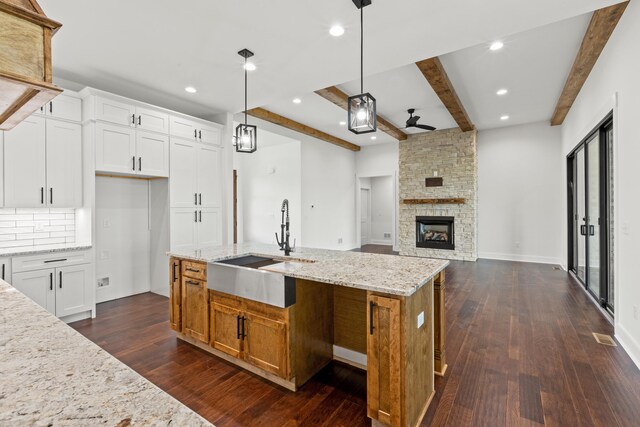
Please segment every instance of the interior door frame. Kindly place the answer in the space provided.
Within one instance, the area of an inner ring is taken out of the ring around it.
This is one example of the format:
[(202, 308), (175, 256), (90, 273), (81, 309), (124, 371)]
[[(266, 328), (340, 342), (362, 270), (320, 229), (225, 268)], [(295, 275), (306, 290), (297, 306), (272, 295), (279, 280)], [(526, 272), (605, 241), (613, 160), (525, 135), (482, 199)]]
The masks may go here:
[(577, 274), (573, 274), (578, 281), (603, 309), (608, 310), (611, 314), (615, 313), (614, 306), (608, 299), (609, 275), (612, 265), (609, 252), (611, 232), (610, 227), (611, 215), (610, 208), (610, 188), (611, 172), (608, 167), (611, 163), (609, 146), (612, 142), (607, 140), (605, 128), (614, 126), (614, 112), (610, 111), (574, 148), (566, 157), (567, 171), (567, 240), (568, 244), (567, 261), (568, 270), (576, 272), (574, 248), (581, 237), (574, 228), (575, 207), (579, 196), (579, 191), (574, 191), (577, 174), (575, 166), (576, 156), (579, 150), (584, 149), (585, 173), (585, 216), (587, 220), (586, 225), (588, 234), (590, 217), (588, 196), (589, 180), (588, 166), (589, 156), (589, 143), (597, 134), (599, 142), (599, 153), (600, 157), (599, 172), (600, 189), (599, 200), (599, 215), (601, 219), (599, 247), (600, 253), (600, 278), (599, 301), (589, 287), (591, 269), (589, 264), (590, 258), (590, 239), (585, 238), (585, 278), (584, 283)]
[[(360, 187), (359, 191), (360, 199), (360, 242), (361, 246), (365, 244), (370, 244), (371, 242), (371, 189), (369, 188)], [(363, 192), (366, 192), (367, 196), (367, 210), (366, 214), (367, 234), (367, 241), (365, 242), (362, 241), (362, 211), (363, 207), (362, 204), (362, 200)]]
[(391, 177), (393, 184), (393, 199), (391, 239), (393, 251), (399, 251), (399, 205), (398, 200), (399, 188), (398, 175), (397, 170), (382, 170), (361, 174), (357, 174), (355, 178), (355, 199), (356, 211), (355, 215), (356, 239), (357, 248), (362, 247), (361, 236), (361, 226), (360, 222), (361, 208), (361, 204), (360, 189), (362, 184), (361, 179), (382, 177)]

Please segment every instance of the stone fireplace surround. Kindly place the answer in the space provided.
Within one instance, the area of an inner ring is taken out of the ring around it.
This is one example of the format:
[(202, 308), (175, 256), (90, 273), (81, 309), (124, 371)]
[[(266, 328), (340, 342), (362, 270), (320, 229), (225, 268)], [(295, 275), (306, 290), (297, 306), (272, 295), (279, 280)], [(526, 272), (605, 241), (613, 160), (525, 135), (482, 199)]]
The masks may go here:
[[(399, 172), (400, 226), (399, 247), (401, 255), (476, 261), (477, 257), (477, 162), (476, 131), (463, 132), (457, 128), (410, 135), (407, 140), (399, 142)], [(455, 217), (455, 250), (450, 250), (416, 247), (416, 216), (436, 216)], [(439, 200), (435, 204), (419, 203), (402, 203), (409, 199), (451, 199), (462, 198), (465, 203), (450, 203), (446, 200)], [(439, 187), (426, 187), (425, 178), (434, 177), (434, 172), (443, 179), (443, 185)]]

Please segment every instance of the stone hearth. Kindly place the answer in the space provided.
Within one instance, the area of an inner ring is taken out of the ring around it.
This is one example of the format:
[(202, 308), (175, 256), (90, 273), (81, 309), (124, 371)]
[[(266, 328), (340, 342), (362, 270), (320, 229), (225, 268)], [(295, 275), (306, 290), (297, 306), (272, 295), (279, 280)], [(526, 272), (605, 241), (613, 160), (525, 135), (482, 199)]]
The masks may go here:
[[(410, 135), (407, 140), (400, 142), (399, 154), (400, 218), (400, 254), (402, 255), (477, 261), (477, 164), (476, 131), (464, 132), (456, 128), (425, 133)], [(416, 217), (437, 217), (454, 217), (455, 231), (455, 250), (416, 247)], [(460, 199), (464, 199), (464, 203), (443, 203), (425, 204), (403, 204), (404, 199)], [(434, 170), (442, 180), (442, 186), (427, 187), (424, 179), (434, 177)]]

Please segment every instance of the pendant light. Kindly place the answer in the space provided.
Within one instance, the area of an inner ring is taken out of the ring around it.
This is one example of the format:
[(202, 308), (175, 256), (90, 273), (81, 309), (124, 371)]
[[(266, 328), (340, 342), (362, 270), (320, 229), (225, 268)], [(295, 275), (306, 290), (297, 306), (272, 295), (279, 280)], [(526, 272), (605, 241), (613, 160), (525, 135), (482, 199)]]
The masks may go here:
[(235, 142), (236, 152), (243, 153), (254, 153), (257, 149), (257, 127), (254, 125), (249, 125), (247, 122), (247, 64), (247, 59), (255, 55), (247, 49), (243, 49), (237, 53), (245, 59), (244, 71), (245, 75), (245, 80), (244, 95), (245, 93), (244, 123), (237, 126), (235, 133)]
[(353, 2), (360, 11), (361, 41), (361, 53), (360, 57), (361, 61), (361, 94), (348, 97), (348, 120), (349, 130), (356, 134), (363, 134), (372, 132), (376, 132), (377, 128), (376, 111), (376, 99), (369, 93), (364, 93), (363, 76), (363, 66), (364, 60), (363, 56), (364, 46), (363, 23), (363, 8), (371, 4), (371, 0), (352, 0)]

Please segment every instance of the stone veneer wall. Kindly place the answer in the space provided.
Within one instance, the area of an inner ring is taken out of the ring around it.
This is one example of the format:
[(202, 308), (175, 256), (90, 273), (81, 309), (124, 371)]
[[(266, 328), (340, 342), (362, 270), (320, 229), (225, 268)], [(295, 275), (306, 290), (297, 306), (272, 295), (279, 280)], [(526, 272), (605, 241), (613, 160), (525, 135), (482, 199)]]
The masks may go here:
[[(399, 250), (401, 255), (429, 257), (473, 261), (477, 261), (477, 166), (476, 131), (464, 132), (457, 128), (411, 135), (407, 139), (399, 143), (400, 228)], [(415, 222), (416, 216), (455, 216), (455, 250), (445, 250), (416, 247)], [(418, 205), (407, 205), (401, 203), (405, 199), (426, 199), (428, 198), (466, 198), (466, 204)], [(438, 171), (438, 176), (443, 178), (443, 187), (425, 187), (425, 178), (434, 176), (434, 171)]]

